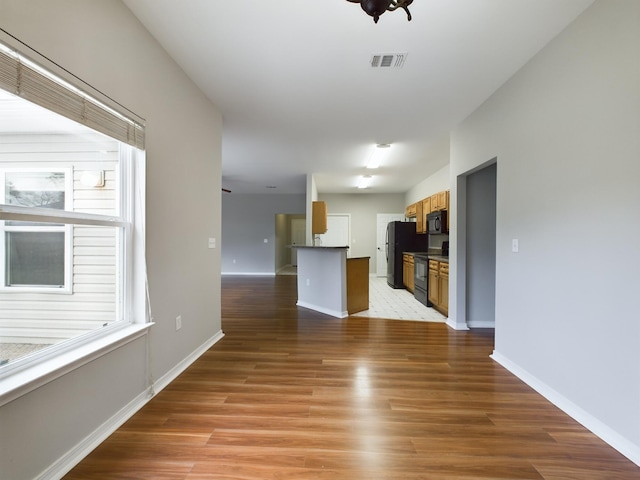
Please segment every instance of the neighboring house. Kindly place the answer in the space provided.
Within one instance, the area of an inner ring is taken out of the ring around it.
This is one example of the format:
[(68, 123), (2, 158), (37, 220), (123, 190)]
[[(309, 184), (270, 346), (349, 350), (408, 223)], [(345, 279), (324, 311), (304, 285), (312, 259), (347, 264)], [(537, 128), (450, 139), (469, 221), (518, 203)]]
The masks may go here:
[[(0, 344), (51, 344), (80, 335), (115, 321), (120, 302), (116, 265), (119, 257), (118, 236), (115, 229), (94, 226), (0, 221), (0, 243), (2, 283), (0, 287)], [(118, 201), (115, 178), (117, 172), (119, 143), (100, 134), (83, 132), (82, 135), (68, 134), (13, 134), (0, 136), (0, 192), (8, 205), (50, 208), (75, 212), (114, 215)], [(93, 174), (103, 177), (92, 185), (86, 179)], [(4, 357), (0, 346), (0, 361)]]

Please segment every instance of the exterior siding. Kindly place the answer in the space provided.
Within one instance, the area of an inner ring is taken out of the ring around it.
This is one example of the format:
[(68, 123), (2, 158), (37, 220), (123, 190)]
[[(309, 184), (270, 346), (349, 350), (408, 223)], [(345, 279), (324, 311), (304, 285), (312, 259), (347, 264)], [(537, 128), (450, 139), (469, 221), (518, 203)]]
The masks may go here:
[[(71, 228), (71, 266), (71, 292), (39, 293), (35, 290), (21, 292), (4, 289), (0, 292), (0, 343), (19, 343), (50, 344), (81, 335), (116, 320), (119, 313), (118, 281), (116, 267), (119, 257), (118, 228), (76, 225)], [(60, 135), (16, 135), (0, 136), (0, 168), (40, 168), (50, 166), (73, 168), (73, 212), (116, 215), (118, 206), (116, 184), (119, 152), (118, 142), (97, 134), (91, 135), (82, 132), (82, 136)], [(79, 179), (85, 170), (105, 170), (105, 186), (96, 188), (83, 186)]]

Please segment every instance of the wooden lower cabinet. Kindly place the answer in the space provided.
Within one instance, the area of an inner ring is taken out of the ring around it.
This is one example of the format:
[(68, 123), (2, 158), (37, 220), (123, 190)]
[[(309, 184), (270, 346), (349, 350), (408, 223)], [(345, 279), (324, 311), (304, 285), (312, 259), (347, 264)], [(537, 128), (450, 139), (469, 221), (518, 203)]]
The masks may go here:
[(346, 263), (347, 299), (347, 307), (348, 315), (369, 309), (369, 257), (359, 257), (357, 258), (348, 258)]
[(428, 295), (428, 300), (436, 310), (440, 311), (443, 315), (448, 315), (448, 303), (449, 287), (448, 283), (449, 279), (449, 266), (448, 262), (443, 262), (429, 259), (429, 266)]
[(414, 264), (414, 256), (409, 254), (403, 254), (403, 284), (407, 290), (413, 293), (415, 285), (414, 272), (415, 265)]

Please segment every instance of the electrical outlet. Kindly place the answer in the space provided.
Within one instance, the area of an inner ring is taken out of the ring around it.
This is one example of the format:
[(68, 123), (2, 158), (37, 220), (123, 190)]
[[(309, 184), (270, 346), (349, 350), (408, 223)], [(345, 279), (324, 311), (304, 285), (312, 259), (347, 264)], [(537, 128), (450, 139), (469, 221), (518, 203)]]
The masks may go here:
[(182, 319), (181, 315), (178, 315), (175, 320), (175, 327), (176, 331), (180, 330), (182, 327)]
[(211, 249), (215, 249), (216, 247), (216, 238), (214, 237), (210, 237), (208, 240), (208, 248)]

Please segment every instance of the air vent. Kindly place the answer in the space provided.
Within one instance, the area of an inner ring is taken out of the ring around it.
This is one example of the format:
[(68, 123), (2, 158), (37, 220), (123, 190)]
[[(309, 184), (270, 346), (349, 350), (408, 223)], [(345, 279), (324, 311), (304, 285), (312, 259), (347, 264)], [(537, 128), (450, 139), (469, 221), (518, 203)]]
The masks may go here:
[(371, 57), (371, 61), (370, 63), (372, 68), (402, 68), (408, 53), (396, 53), (394, 54), (376, 54)]

